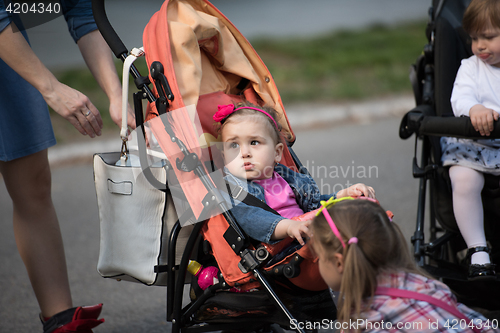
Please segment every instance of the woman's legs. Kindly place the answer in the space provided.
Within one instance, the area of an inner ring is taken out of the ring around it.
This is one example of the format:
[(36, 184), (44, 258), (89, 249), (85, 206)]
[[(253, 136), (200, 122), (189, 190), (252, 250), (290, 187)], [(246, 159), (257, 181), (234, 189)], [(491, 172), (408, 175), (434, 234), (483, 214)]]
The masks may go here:
[(48, 317), (72, 307), (72, 303), (68, 279), (63, 243), (58, 221), (51, 197), (51, 174), (46, 150), (8, 162), (0, 162), (0, 169), (10, 196), (13, 202), (14, 212), (14, 231), (18, 249), (26, 268), (43, 316)]
[[(484, 229), (484, 215), (481, 197), (481, 192), (484, 185), (484, 177), (482, 173), (472, 169), (460, 166), (452, 166), (449, 171), (452, 185), (454, 215), (461, 233), (468, 247), (471, 248), (479, 246), (487, 246)], [(471, 264), (481, 264), (490, 263), (490, 258), (487, 252), (475, 252), (471, 257)]]

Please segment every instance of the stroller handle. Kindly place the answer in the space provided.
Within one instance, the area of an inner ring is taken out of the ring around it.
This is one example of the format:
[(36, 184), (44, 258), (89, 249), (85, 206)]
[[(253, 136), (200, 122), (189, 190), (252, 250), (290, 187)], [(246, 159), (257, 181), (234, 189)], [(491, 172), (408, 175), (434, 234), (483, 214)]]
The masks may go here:
[(420, 127), (418, 132), (423, 135), (442, 136), (448, 136), (468, 138), (479, 139), (489, 139), (500, 138), (500, 126), (497, 120), (494, 124), (494, 128), (489, 136), (483, 136), (477, 131), (476, 131), (472, 125), (469, 117), (441, 117), (435, 116), (433, 117), (424, 117), (421, 122)]
[(111, 25), (106, 14), (105, 7), (105, 0), (92, 0), (92, 9), (96, 24), (103, 37), (117, 58), (124, 60), (128, 53), (127, 49)]

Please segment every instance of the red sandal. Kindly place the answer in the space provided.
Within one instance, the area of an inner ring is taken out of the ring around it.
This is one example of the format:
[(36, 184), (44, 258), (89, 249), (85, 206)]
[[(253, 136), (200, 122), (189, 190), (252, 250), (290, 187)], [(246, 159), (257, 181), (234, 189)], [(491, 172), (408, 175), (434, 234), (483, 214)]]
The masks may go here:
[(93, 333), (91, 329), (104, 322), (104, 319), (97, 319), (102, 311), (102, 304), (97, 305), (72, 308), (61, 312), (53, 316), (46, 320), (42, 320), (44, 333)]

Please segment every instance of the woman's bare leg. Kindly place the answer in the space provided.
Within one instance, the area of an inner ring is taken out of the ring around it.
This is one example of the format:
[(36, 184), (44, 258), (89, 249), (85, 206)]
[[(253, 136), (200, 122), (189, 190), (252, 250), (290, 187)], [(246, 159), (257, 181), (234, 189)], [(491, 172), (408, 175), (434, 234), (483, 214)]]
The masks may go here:
[(58, 221), (51, 196), (51, 174), (46, 150), (34, 154), (8, 162), (0, 162), (0, 171), (3, 176), (8, 191), (13, 202), (14, 211), (13, 216), (14, 231), (18, 250), (26, 268), (43, 316), (48, 317), (72, 307), (72, 303), (68, 279), (63, 243)]

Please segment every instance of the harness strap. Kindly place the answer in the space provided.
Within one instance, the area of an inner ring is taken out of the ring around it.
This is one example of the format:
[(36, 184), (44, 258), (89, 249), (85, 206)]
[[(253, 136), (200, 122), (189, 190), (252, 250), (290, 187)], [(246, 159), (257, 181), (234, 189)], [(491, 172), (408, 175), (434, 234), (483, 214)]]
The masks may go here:
[[(435, 298), (429, 295), (424, 294), (413, 291), (395, 288), (379, 287), (375, 290), (375, 295), (383, 295), (387, 296), (404, 298), (413, 299), (426, 302), (435, 306), (443, 309), (456, 317), (460, 319), (466, 320), (466, 322), (469, 322), (469, 318), (459, 311), (457, 307)], [(478, 333), (483, 332), (476, 327), (473, 327), (472, 330)]]
[(244, 203), (250, 206), (258, 207), (275, 214), (280, 216), (280, 214), (269, 206), (264, 202), (258, 199), (246, 191), (240, 186), (226, 181), (226, 185), (228, 193), (231, 197)]

